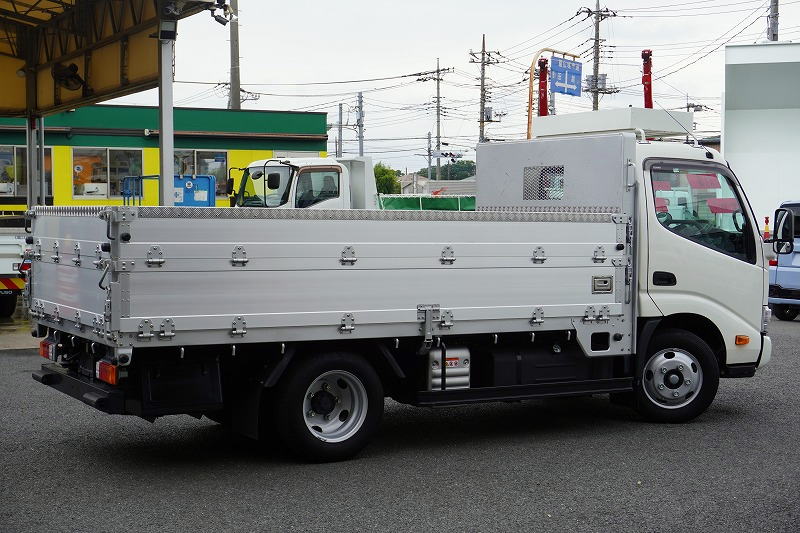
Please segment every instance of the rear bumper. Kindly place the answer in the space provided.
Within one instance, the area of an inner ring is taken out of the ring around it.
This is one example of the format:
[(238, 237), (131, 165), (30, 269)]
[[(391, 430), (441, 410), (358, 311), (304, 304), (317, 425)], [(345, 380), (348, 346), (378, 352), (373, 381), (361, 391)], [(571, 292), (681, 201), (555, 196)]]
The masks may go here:
[(125, 397), (123, 391), (99, 381), (85, 377), (69, 371), (54, 363), (42, 364), (41, 369), (32, 373), (33, 379), (81, 401), (101, 411), (111, 414), (125, 414)]

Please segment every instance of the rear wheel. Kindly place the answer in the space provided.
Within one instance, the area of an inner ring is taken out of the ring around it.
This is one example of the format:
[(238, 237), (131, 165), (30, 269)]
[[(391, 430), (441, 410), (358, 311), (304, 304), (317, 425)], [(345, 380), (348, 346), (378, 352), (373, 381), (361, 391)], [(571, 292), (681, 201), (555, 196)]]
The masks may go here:
[(306, 357), (296, 362), (288, 371), (277, 388), (270, 404), (273, 416), (264, 419), (275, 427), (263, 428), (262, 434), (267, 435), (271, 428), (290, 452), (304, 459), (314, 461), (337, 461), (352, 457), (366, 445), (379, 426), (383, 412), (383, 388), (379, 377), (370, 364), (356, 354), (337, 352)]
[(684, 422), (695, 418), (706, 410), (716, 396), (719, 380), (719, 367), (713, 352), (706, 342), (696, 335), (687, 331), (675, 329), (669, 329), (658, 333), (651, 342), (646, 361), (638, 378), (635, 391), (637, 411), (651, 420), (662, 422)]
[(773, 313), (779, 320), (786, 321), (792, 321), (800, 314), (800, 310), (799, 308), (786, 305), (773, 305)]
[(0, 318), (7, 318), (13, 315), (16, 309), (18, 294), (11, 294), (9, 295), (0, 295)]

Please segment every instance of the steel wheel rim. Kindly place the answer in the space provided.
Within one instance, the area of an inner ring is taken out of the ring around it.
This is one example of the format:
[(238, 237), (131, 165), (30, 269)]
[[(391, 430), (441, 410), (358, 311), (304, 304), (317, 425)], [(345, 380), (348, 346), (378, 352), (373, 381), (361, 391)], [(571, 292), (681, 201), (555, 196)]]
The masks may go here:
[(697, 396), (702, 387), (703, 379), (703, 373), (698, 359), (685, 349), (675, 348), (667, 348), (657, 352), (646, 362), (642, 376), (642, 381), (645, 394), (652, 403), (666, 409), (677, 409), (685, 406), (692, 402)]
[(332, 443), (345, 441), (357, 433), (362, 426), (366, 417), (368, 406), (368, 398), (366, 389), (360, 379), (350, 372), (339, 370), (324, 372), (314, 380), (308, 388), (304, 396), (302, 416), (310, 433), (319, 440)]

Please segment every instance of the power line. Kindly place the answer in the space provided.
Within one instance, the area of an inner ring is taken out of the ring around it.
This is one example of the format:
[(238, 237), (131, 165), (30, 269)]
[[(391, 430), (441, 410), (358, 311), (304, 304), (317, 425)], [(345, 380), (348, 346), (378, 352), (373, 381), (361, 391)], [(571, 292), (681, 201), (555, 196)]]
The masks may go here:
[[(414, 73), (364, 79), (308, 82), (263, 83), (244, 83), (240, 85), (255, 86), (300, 86), (345, 84), (392, 80), (412, 77), (421, 78), (436, 73), (435, 69), (430, 71), (426, 71)], [(173, 83), (208, 85), (215, 85), (221, 82), (194, 81), (186, 80), (177, 80)]]

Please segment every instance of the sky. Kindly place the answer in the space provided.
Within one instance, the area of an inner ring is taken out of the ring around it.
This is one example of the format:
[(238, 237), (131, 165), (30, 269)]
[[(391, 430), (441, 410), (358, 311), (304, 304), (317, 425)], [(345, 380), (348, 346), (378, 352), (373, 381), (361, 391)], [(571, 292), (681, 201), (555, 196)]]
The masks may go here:
[[(364, 91), (365, 154), (394, 168), (413, 171), (426, 167), (427, 133), (435, 133), (435, 82), (431, 76), (412, 76), (385, 80), (330, 84), (320, 82), (363, 80), (406, 75), (434, 70), (438, 57), (442, 68), (452, 69), (441, 77), (443, 150), (456, 151), (473, 160), (479, 125), (479, 64), (471, 63), (469, 51), (480, 51), (482, 34), (498, 62), (486, 67), (490, 103), (499, 120), (486, 126), (486, 137), (495, 140), (525, 138), (528, 84), (526, 71), (535, 52), (544, 46), (583, 55), (584, 74), (591, 72), (592, 20), (576, 14), (583, 6), (594, 7), (592, 0), (563, 0), (559, 2), (500, 0), (490, 2), (469, 0), (407, 1), (363, 0), (269, 2), (256, 0), (239, 0), (241, 79), (244, 89), (259, 94), (258, 99), (243, 103), (243, 108), (328, 112), (329, 152), (333, 154), (339, 103), (344, 104), (344, 153), (358, 154), (355, 125), (356, 92)], [(687, 101), (708, 107), (694, 114), (698, 136), (719, 134), (721, 122), (721, 95), (724, 88), (724, 44), (753, 43), (766, 39), (768, 0), (616, 0), (600, 4), (617, 14), (601, 22), (602, 51), (600, 72), (608, 74), (608, 85), (620, 88), (619, 93), (602, 96), (600, 109), (643, 105), (640, 50), (653, 49), (654, 97), (656, 108), (685, 109)], [(176, 106), (224, 108), (227, 104), (227, 88), (221, 84), (229, 79), (229, 29), (215, 22), (207, 12), (180, 21), (176, 45), (175, 100)], [(800, 41), (800, 0), (780, 1), (780, 40)], [(556, 95), (556, 113), (561, 114), (592, 110), (590, 94), (579, 97)], [(113, 103), (157, 105), (156, 90), (120, 98)]]

